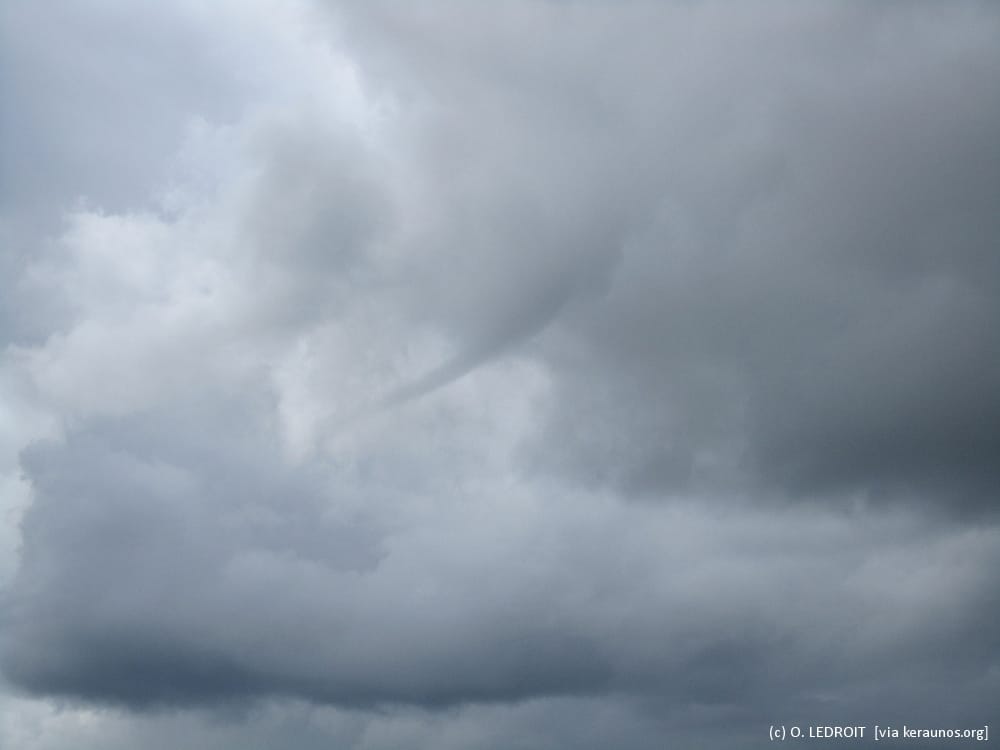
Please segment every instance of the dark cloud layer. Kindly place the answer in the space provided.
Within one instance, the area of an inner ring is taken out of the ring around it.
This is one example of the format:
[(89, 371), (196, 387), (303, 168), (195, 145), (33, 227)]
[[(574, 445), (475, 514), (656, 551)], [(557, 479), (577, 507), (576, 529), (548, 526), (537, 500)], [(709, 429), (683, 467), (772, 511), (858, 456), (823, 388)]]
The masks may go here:
[(41, 748), (162, 746), (165, 735), (201, 747), (565, 747), (763, 747), (770, 723), (985, 725), (997, 707), (1000, 534), (1000, 211), (1000, 15), (991, 4), (591, 3), (419, 4), (221, 3), (208, 10), (182, 0), (142, 15), (117, 3), (5, 7), (2, 88), (20, 104), (2, 113), (0, 388), (0, 497), (10, 524), (0, 544), (0, 660), (16, 709), (0, 710), (0, 741)]
[[(991, 572), (997, 563), (996, 532), (958, 528), (942, 531), (913, 522), (869, 517), (874, 527), (859, 535), (856, 518), (792, 512), (773, 530), (770, 514), (723, 506), (716, 518), (682, 505), (663, 518), (659, 508), (638, 506), (623, 516), (605, 501), (578, 495), (571, 503), (544, 497), (519, 502), (520, 514), (504, 520), (488, 503), (469, 510), (463, 497), (434, 496), (435, 506), (414, 514), (412, 496), (443, 491), (429, 485), (399, 488), (391, 477), (402, 470), (383, 449), (373, 466), (348, 470), (317, 461), (288, 470), (275, 457), (281, 450), (260, 436), (263, 425), (245, 422), (246, 403), (236, 412), (200, 403), (162, 413), (96, 423), (58, 445), (35, 445), (21, 459), (36, 494), (23, 526), (24, 552), (15, 588), (6, 600), (7, 677), (32, 690), (135, 706), (202, 705), (284, 693), (347, 707), (407, 703), (428, 707), (562, 695), (643, 694), (672, 705), (754, 705), (762, 713), (793, 699), (816, 711), (802, 692), (816, 682), (850, 695), (850, 684), (884, 680), (882, 670), (924, 679), (941, 671), (957, 688), (986, 679), (997, 643), (989, 625), (997, 607)], [(890, 539), (888, 561), (875, 552)]]

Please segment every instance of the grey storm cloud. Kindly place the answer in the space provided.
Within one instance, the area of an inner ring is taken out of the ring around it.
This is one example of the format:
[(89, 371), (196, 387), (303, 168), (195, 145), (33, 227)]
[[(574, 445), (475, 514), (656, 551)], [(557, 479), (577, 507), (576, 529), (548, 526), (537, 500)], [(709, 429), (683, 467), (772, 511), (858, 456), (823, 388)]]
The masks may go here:
[(0, 664), (4, 678), (0, 742), (31, 749), (146, 746), (379, 748), (764, 746), (770, 723), (985, 725), (1000, 692), (1000, 586), (1000, 250), (1000, 13), (989, 3), (918, 4), (806, 3), (423, 3), (222, 2), (209, 8), (183, 0), (141, 12), (120, 2), (5, 6), (0, 86), (19, 105), (0, 112), (4, 173), (0, 191), (0, 468), (4, 532), (0, 540)]
[[(447, 382), (511, 336), (537, 333), (560, 311), (538, 354), (567, 387), (555, 389), (552, 426), (533, 455), (553, 452), (553, 468), (587, 464), (575, 476), (605, 477), (618, 487), (683, 487), (698, 471), (701, 455), (716, 464), (720, 448), (757, 482), (797, 494), (833, 490), (916, 493), (930, 482), (944, 503), (967, 506), (992, 505), (997, 495), (1000, 358), (996, 203), (1000, 158), (991, 127), (1000, 117), (1000, 99), (990, 81), (997, 64), (992, 32), (958, 54), (940, 24), (980, 20), (995, 34), (995, 19), (982, 17), (982, 6), (965, 6), (952, 17), (847, 5), (764, 13), (749, 9), (561, 7), (517, 4), (487, 27), (475, 24), (476, 12), (449, 6), (399, 19), (391, 10), (377, 18), (393, 32), (386, 56), (415, 68), (410, 83), (430, 90), (432, 143), (443, 118), (453, 140), (424, 152), (428, 172), (453, 162), (446, 195), (458, 184), (461, 195), (446, 202), (448, 245), (463, 256), (445, 276), (444, 300), (462, 305), (446, 311), (464, 353), (430, 382)], [(570, 258), (540, 306), (532, 292), (545, 280), (538, 257)], [(582, 303), (563, 310), (574, 273), (602, 278)], [(520, 326), (473, 325), (482, 314)], [(581, 414), (585, 424), (567, 424), (562, 413)], [(608, 433), (591, 450), (593, 429)], [(472, 30), (451, 35), (452, 23)], [(746, 438), (733, 451), (733, 434)]]

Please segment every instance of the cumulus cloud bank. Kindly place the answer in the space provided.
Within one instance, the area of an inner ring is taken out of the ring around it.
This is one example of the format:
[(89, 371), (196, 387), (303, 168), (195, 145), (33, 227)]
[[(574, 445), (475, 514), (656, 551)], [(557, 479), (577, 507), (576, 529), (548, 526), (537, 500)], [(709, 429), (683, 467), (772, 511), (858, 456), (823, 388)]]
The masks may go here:
[(165, 736), (202, 747), (625, 747), (765, 745), (770, 723), (985, 725), (1000, 696), (1000, 525), (1000, 146), (1000, 13), (990, 4), (512, 2), (504, 5), (276, 2), (198, 4), (181, 0), (140, 10), (125, 4), (13, 4), (3, 10), (2, 118), (0, 383), (2, 499), (0, 657), (10, 709), (0, 711), (0, 738), (26, 748), (158, 746)]

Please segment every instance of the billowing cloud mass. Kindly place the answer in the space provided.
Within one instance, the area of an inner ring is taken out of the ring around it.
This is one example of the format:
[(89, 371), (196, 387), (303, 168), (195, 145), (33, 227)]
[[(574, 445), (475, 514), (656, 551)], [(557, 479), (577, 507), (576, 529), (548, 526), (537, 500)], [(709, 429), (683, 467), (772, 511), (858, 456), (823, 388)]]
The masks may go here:
[(977, 729), (998, 718), (1000, 671), (1000, 7), (990, 3), (454, 2), (247, 2), (58, 2), (2, 8), (0, 240), (0, 668), (0, 745), (33, 750), (71, 748), (716, 748), (765, 746), (771, 724), (875, 726)]

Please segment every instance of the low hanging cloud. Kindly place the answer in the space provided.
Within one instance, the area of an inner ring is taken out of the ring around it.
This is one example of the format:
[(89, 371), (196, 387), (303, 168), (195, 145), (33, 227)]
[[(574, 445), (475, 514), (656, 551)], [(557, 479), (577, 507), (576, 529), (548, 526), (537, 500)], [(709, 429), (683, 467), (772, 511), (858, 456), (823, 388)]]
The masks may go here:
[[(119, 5), (6, 8), (3, 83), (24, 105), (4, 113), (3, 255), (0, 375), (0, 491), (9, 528), (0, 539), (0, 663), (10, 692), (31, 705), (20, 725), (0, 710), (0, 737), (33, 749), (67, 747), (62, 721), (36, 706), (56, 699), (103, 717), (76, 732), (96, 747), (155, 746), (164, 731), (220, 749), (265, 741), (351, 747), (662, 746), (663, 737), (691, 747), (763, 746), (771, 722), (987, 724), (999, 693), (996, 570), (1000, 561), (1000, 328), (1000, 154), (994, 133), (1000, 121), (1000, 15), (989, 4), (906, 5), (517, 2), (494, 7), (440, 1), (415, 7), (259, 0), (204, 8), (178, 1), (141, 17)], [(49, 14), (82, 24), (72, 40), (57, 35)]]

